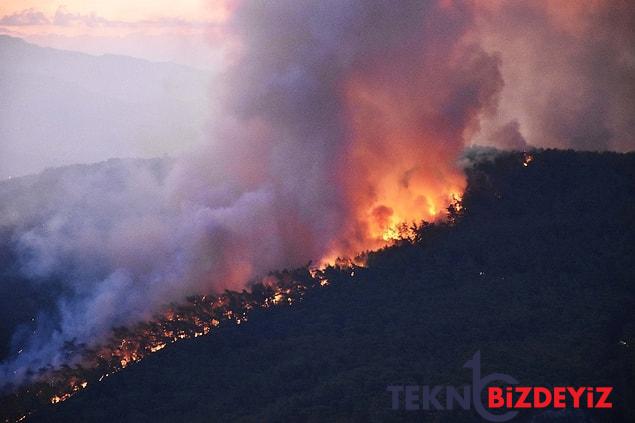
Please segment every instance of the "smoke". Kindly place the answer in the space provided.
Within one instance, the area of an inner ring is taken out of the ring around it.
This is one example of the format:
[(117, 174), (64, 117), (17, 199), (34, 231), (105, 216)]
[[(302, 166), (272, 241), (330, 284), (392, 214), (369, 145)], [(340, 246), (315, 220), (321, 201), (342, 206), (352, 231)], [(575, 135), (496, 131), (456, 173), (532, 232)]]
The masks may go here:
[[(288, 1), (239, 3), (223, 31), (228, 53), (227, 67), (215, 93), (223, 113), (211, 125), (208, 145), (174, 161), (110, 161), (98, 165), (64, 168), (0, 185), (0, 228), (10, 239), (7, 245), (17, 257), (11, 269), (32, 284), (61, 283), (54, 312), (40, 318), (53, 320), (36, 328), (33, 336), (14, 338), (14, 350), (24, 350), (0, 367), (1, 380), (19, 380), (27, 370), (66, 360), (59, 348), (69, 339), (92, 344), (106, 336), (111, 327), (150, 317), (164, 304), (189, 294), (244, 288), (249, 280), (272, 270), (382, 246), (400, 222), (437, 218), (453, 197), (460, 195), (466, 183), (456, 162), (465, 145), (485, 138), (488, 143), (522, 149), (528, 144), (625, 149), (633, 115), (623, 109), (632, 105), (632, 59), (625, 50), (632, 43), (613, 34), (603, 13), (582, 16), (590, 23), (583, 29), (559, 29), (547, 6), (535, 6), (528, 18), (524, 6), (441, 1), (354, 1)], [(541, 52), (552, 36), (566, 54), (561, 58), (556, 51)], [(598, 60), (606, 59), (610, 70), (600, 76)], [(608, 45), (621, 49), (593, 56)], [(570, 69), (578, 69), (582, 77), (570, 79)], [(617, 25), (614, 32), (628, 32), (630, 27)], [(534, 68), (542, 60), (544, 69)]]
[[(554, 2), (543, 1), (537, 2), (496, 1), (480, 2), (475, 28), (479, 42), (485, 50), (498, 54), (501, 59), (500, 69), (505, 82), (496, 114), (484, 120), (482, 132), (476, 142), (480, 144), (501, 145), (491, 138), (510, 122), (517, 122), (520, 134), (528, 143), (536, 146), (585, 150), (607, 150), (628, 151), (633, 149), (633, 135), (635, 128), (635, 2), (594, 0), (590, 2), (564, 1)], [(510, 132), (510, 136), (519, 140), (518, 136)]]
[(274, 3), (245, 2), (230, 24), (230, 32), (236, 43), (234, 71), (222, 85), (227, 89), (226, 106), (238, 120), (238, 126), (257, 125), (259, 133), (255, 142), (248, 136), (236, 141), (230, 151), (252, 151), (256, 143), (259, 155), (270, 161), (260, 170), (279, 187), (285, 216), (293, 209), (298, 215), (293, 233), (321, 234), (316, 251), (348, 252), (377, 246), (383, 236), (398, 222), (433, 218), (447, 205), (450, 197), (463, 191), (464, 180), (460, 170), (453, 163), (482, 112), (495, 106), (494, 100), (502, 85), (497, 56), (487, 54), (467, 38), (474, 18), (472, 8), (417, 1), (402, 2), (397, 8), (392, 2), (283, 1)]

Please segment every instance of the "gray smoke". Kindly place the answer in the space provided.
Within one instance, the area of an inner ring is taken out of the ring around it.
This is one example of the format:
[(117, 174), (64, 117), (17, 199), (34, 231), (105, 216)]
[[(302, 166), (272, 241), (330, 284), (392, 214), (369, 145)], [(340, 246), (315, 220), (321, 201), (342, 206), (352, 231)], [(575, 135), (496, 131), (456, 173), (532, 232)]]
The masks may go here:
[[(519, 133), (530, 144), (541, 147), (570, 148), (581, 150), (606, 150), (629, 151), (634, 148), (635, 118), (635, 3), (618, 1), (574, 2), (528, 2), (504, 2), (481, 3), (475, 27), (480, 43), (487, 51), (498, 54), (501, 58), (501, 70), (505, 83), (497, 113), (483, 122), (484, 130), (477, 142), (498, 146), (500, 139), (492, 136), (509, 122), (518, 122)], [(509, 132), (510, 137), (519, 140), (519, 135)]]

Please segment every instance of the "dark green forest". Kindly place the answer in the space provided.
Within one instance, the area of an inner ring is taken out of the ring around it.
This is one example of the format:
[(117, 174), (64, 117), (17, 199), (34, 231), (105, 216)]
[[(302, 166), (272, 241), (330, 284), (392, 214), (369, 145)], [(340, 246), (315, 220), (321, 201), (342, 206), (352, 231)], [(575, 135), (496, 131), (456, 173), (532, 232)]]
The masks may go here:
[(635, 154), (597, 153), (546, 150), (533, 152), (534, 160), (524, 167), (522, 154), (472, 150), (463, 210), (449, 209), (446, 223), (416, 225), (416, 237), (369, 254), (366, 268), (343, 266), (327, 268), (328, 287), (310, 290), (297, 304), (253, 311), (248, 322), (240, 325), (225, 324), (207, 336), (175, 343), (61, 403), (33, 415), (30, 421), (53, 422), (278, 422), (478, 421), (478, 415), (470, 411), (392, 411), (387, 386), (400, 384), (461, 385), (470, 382), (470, 372), (462, 366), (477, 350), (481, 351), (483, 374), (498, 372), (512, 375), (524, 385), (555, 386), (614, 386), (612, 410), (523, 411), (513, 421), (603, 422), (635, 420), (635, 294), (634, 285)]

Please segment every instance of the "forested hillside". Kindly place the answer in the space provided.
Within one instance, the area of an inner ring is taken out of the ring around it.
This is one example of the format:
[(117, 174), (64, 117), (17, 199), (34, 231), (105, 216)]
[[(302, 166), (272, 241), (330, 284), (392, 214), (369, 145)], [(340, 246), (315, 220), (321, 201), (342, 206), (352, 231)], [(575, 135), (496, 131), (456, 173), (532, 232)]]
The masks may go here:
[(327, 269), (328, 286), (311, 290), (300, 303), (254, 311), (246, 324), (222, 326), (208, 336), (176, 343), (33, 417), (33, 421), (85, 422), (98, 421), (221, 421), (429, 421), (448, 422), (476, 420), (478, 416), (467, 411), (392, 411), (387, 386), (399, 384), (462, 385), (470, 382), (470, 372), (461, 366), (479, 349), (482, 354), (482, 374), (497, 372), (513, 375), (524, 385), (557, 386), (614, 386), (613, 410), (524, 411), (513, 421), (635, 421), (635, 295), (634, 284), (635, 154), (591, 153), (546, 150), (534, 152), (530, 162), (524, 154), (474, 150), (468, 153), (473, 164), (467, 171), (469, 184), (461, 208), (451, 208), (448, 224), (418, 225), (415, 237), (369, 255), (366, 268), (339, 267)]

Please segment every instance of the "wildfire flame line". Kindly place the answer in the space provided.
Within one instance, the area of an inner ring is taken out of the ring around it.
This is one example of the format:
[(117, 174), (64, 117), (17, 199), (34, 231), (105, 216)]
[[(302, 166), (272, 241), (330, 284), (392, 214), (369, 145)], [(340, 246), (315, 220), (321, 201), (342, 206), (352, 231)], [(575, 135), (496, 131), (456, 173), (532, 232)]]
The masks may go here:
[(6, 423), (22, 421), (35, 411), (22, 407), (23, 403), (59, 404), (91, 384), (100, 382), (115, 373), (174, 342), (206, 335), (223, 323), (233, 323), (239, 325), (247, 321), (250, 311), (256, 308), (268, 308), (278, 306), (288, 306), (300, 301), (308, 289), (329, 285), (324, 268), (305, 268), (292, 271), (286, 271), (273, 274), (253, 286), (251, 291), (236, 292), (228, 291), (219, 295), (204, 295), (190, 296), (183, 305), (172, 304), (163, 314), (152, 321), (141, 323), (131, 328), (115, 328), (109, 342), (97, 348), (91, 348), (67, 342), (66, 351), (75, 357), (77, 364), (73, 367), (65, 365), (58, 369), (41, 369), (38, 376), (40, 380), (0, 399), (0, 407), (7, 410), (14, 410), (11, 417), (5, 419)]
[[(206, 335), (222, 324), (233, 323), (239, 325), (247, 321), (252, 310), (292, 305), (303, 298), (307, 291), (330, 285), (329, 272), (339, 272), (347, 278), (353, 278), (365, 264), (365, 258), (360, 256), (352, 260), (339, 258), (322, 261), (319, 266), (309, 266), (299, 269), (274, 273), (253, 285), (251, 291), (234, 292), (229, 290), (219, 295), (197, 295), (188, 297), (183, 305), (171, 304), (163, 314), (148, 322), (139, 323), (131, 328), (120, 327), (114, 329), (110, 341), (96, 348), (88, 348), (84, 345), (67, 344), (66, 349), (69, 356), (75, 357), (75, 366), (65, 365), (60, 368), (40, 368), (39, 381), (22, 388), (13, 394), (0, 398), (0, 407), (12, 411), (11, 416), (4, 421), (8, 423), (22, 421), (46, 404), (59, 404), (92, 384), (99, 383), (104, 379), (151, 354), (161, 350), (171, 343)], [(389, 235), (384, 238), (388, 242), (416, 242), (417, 225), (408, 226), (402, 223), (390, 229)], [(452, 194), (447, 217), (451, 224), (463, 209), (461, 194)], [(23, 405), (35, 403), (41, 406), (29, 409)]]

